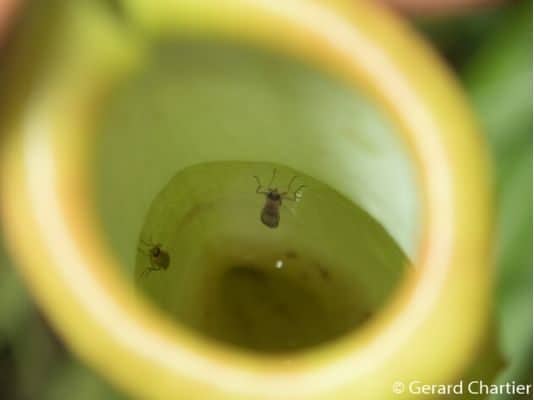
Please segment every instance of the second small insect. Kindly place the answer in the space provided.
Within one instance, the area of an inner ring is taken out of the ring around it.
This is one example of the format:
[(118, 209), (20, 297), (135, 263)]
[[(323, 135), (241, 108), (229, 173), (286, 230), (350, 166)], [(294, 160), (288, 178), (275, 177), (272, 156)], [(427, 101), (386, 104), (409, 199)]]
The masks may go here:
[(291, 188), (297, 176), (293, 176), (288, 185), (287, 191), (279, 193), (278, 188), (273, 188), (272, 185), (275, 179), (277, 171), (274, 168), (271, 180), (267, 188), (263, 187), (258, 176), (254, 176), (258, 184), (256, 191), (256, 193), (265, 195), (266, 200), (263, 208), (261, 212), (261, 220), (263, 224), (270, 228), (274, 228), (278, 227), (280, 218), (280, 208), (282, 205), (282, 200), (296, 201), (300, 198), (301, 190), (307, 186), (303, 185), (299, 186), (291, 195)]
[(146, 246), (148, 249), (144, 249), (141, 247), (138, 249), (149, 257), (150, 266), (141, 273), (141, 277), (149, 274), (150, 272), (164, 270), (168, 269), (170, 264), (170, 257), (169, 253), (162, 249), (161, 244), (153, 244), (152, 241), (148, 242), (141, 240), (142, 245)]

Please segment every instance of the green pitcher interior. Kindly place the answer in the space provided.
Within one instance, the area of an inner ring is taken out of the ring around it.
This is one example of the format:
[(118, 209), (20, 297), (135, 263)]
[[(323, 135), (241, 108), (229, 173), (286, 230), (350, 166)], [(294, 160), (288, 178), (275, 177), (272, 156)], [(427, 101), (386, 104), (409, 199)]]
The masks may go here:
[[(124, 274), (142, 295), (181, 325), (217, 342), (261, 352), (295, 351), (333, 341), (368, 321), (386, 302), (403, 277), (418, 246), (419, 202), (413, 168), (403, 144), (382, 111), (354, 88), (349, 88), (338, 80), (299, 61), (275, 53), (225, 42), (159, 39), (149, 46), (139, 67), (114, 88), (101, 105), (94, 143), (94, 174), (95, 200), (107, 240), (124, 267)], [(279, 203), (268, 197), (274, 193), (281, 194)]]

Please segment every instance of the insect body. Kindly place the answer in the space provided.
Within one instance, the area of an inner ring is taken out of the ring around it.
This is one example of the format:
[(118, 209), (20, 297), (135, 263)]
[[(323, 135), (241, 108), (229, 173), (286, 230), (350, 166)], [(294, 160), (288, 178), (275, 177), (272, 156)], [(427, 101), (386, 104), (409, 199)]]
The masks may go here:
[(276, 191), (276, 188), (274, 191), (270, 191), (266, 192), (266, 201), (261, 213), (261, 221), (267, 226), (271, 228), (276, 228), (279, 224), (280, 215), (279, 214), (279, 210), (282, 204), (282, 199), (281, 194)]
[(266, 200), (263, 208), (261, 212), (261, 220), (263, 224), (270, 228), (274, 228), (278, 227), (280, 218), (280, 208), (282, 205), (282, 200), (297, 201), (300, 197), (300, 191), (306, 186), (301, 184), (291, 195), (291, 187), (294, 181), (298, 177), (294, 176), (290, 181), (287, 191), (283, 192), (279, 192), (277, 188), (272, 187), (276, 174), (277, 170), (274, 168), (271, 180), (267, 188), (262, 187), (260, 180), (257, 176), (254, 176), (258, 184), (256, 191), (256, 193), (265, 195)]
[(148, 255), (150, 263), (150, 266), (141, 273), (141, 277), (153, 271), (167, 270), (170, 265), (170, 257), (169, 253), (162, 249), (161, 244), (155, 244), (141, 240), (141, 243), (149, 249), (145, 249), (139, 248), (141, 251)]

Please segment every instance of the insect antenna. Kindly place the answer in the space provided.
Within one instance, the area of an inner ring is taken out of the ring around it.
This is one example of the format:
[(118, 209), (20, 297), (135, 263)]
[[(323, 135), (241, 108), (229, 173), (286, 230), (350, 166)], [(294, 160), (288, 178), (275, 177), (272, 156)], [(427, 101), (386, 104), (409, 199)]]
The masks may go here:
[(256, 193), (262, 193), (263, 191), (261, 190), (262, 188), (261, 182), (258, 176), (253, 176), (257, 182), (258, 184), (256, 191)]
[(272, 187), (272, 185), (275, 179), (277, 173), (277, 169), (275, 168), (274, 167), (272, 177), (270, 182), (268, 186), (269, 191)]

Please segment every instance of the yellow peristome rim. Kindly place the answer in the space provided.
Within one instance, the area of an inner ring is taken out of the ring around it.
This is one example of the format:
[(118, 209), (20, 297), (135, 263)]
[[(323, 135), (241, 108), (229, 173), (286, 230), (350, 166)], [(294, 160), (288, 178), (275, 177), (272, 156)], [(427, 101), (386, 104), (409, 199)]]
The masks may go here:
[[(135, 397), (203, 399), (376, 399), (399, 398), (390, 388), (395, 381), (441, 383), (455, 379), (473, 358), (486, 324), (491, 292), (491, 216), (489, 164), (468, 106), (457, 84), (432, 53), (401, 21), (374, 5), (354, 2), (316, 2), (293, 0), (163, 0), (155, 2), (132, 0), (125, 3), (127, 15), (147, 33), (225, 38), (274, 49), (302, 59), (336, 75), (368, 94), (396, 125), (416, 165), (424, 210), (423, 234), (413, 274), (407, 278), (391, 303), (371, 324), (334, 344), (292, 356), (289, 362), (281, 356), (261, 356), (215, 346), (170, 323), (143, 302), (119, 276), (119, 266), (101, 240), (90, 198), (87, 143), (100, 96), (131, 69), (142, 55), (142, 46), (104, 23), (95, 30), (73, 22), (72, 40), (59, 50), (63, 56), (15, 108), (2, 158), (2, 211), (9, 243), (31, 290), (63, 336), (77, 354)], [(71, 50), (80, 44), (74, 40), (86, 40), (83, 55)]]

